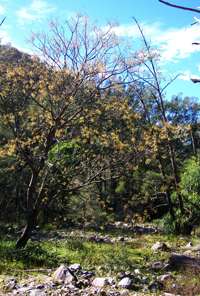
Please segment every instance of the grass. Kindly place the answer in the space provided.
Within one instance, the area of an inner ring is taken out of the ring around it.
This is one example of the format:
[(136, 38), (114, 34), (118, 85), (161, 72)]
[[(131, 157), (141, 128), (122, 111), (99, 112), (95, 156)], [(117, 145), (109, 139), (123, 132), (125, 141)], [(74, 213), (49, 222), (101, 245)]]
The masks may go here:
[[(95, 234), (102, 235), (102, 231), (100, 234), (87, 231), (83, 232), (79, 230), (67, 231), (66, 230), (56, 231), (52, 230), (44, 235), (45, 239), (41, 241), (30, 241), (24, 250), (15, 250), (15, 239), (10, 236), (4, 236), (0, 241), (0, 273), (2, 276), (9, 275), (22, 278), (30, 276), (32, 270), (41, 269), (52, 269), (56, 268), (61, 264), (65, 264), (80, 263), (84, 269), (95, 271), (97, 276), (116, 276), (119, 272), (126, 271), (132, 271), (137, 268), (141, 269), (142, 274), (148, 277), (149, 282), (162, 272), (153, 272), (149, 267), (153, 261), (167, 261), (171, 252), (152, 252), (151, 247), (155, 242), (160, 241), (165, 242), (175, 252), (179, 252), (180, 248), (186, 245), (187, 242), (192, 240), (197, 245), (200, 241), (198, 237), (179, 237), (172, 235), (152, 234), (144, 235), (124, 234), (132, 240), (125, 242), (117, 241), (113, 244), (109, 243), (97, 243), (89, 241), (88, 237)], [(188, 291), (195, 288), (195, 295), (200, 292), (199, 276), (194, 274), (189, 274), (185, 276), (180, 272), (174, 273), (178, 284), (176, 292), (182, 295), (190, 295)], [(114, 237), (122, 236), (122, 232), (114, 232), (109, 234), (109, 237), (116, 238)], [(173, 283), (169, 283), (171, 286), (166, 287), (168, 292), (175, 292), (170, 288)], [(39, 270), (33, 274), (38, 276), (42, 273)], [(62, 239), (55, 239), (56, 235), (61, 235)], [(186, 289), (188, 294), (183, 294)], [(103, 232), (104, 235), (108, 233)]]
[(77, 262), (87, 269), (96, 269), (97, 274), (102, 275), (116, 273), (116, 271), (130, 271), (136, 268), (145, 269), (149, 262), (166, 259), (167, 253), (162, 253), (156, 254), (151, 251), (151, 246), (155, 241), (159, 240), (163, 241), (163, 237), (156, 235), (146, 235), (134, 237), (133, 241), (125, 243), (123, 242), (117, 242), (113, 244), (89, 242), (87, 239), (81, 238), (75, 233), (74, 238), (59, 240), (47, 240), (40, 242), (29, 242), (26, 248), (22, 250), (15, 250), (15, 241), (10, 239), (1, 239), (0, 244), (0, 273), (8, 274), (16, 270), (18, 273), (27, 269), (46, 268), (55, 268), (62, 263), (69, 264)]

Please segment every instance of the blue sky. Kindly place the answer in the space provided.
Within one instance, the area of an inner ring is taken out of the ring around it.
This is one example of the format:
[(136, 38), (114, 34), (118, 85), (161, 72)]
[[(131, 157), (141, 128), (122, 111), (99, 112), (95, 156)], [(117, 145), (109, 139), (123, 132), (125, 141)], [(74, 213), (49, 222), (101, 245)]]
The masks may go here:
[[(200, 84), (194, 84), (190, 82), (190, 77), (200, 77), (200, 47), (192, 45), (192, 42), (200, 41), (200, 25), (190, 26), (194, 21), (194, 17), (199, 17), (193, 13), (175, 9), (163, 5), (156, 0), (56, 0), (0, 0), (0, 17), (7, 16), (6, 21), (0, 31), (0, 35), (3, 43), (10, 42), (15, 46), (26, 51), (31, 51), (31, 45), (27, 41), (32, 31), (47, 29), (49, 20), (53, 18), (64, 19), (69, 18), (79, 13), (86, 15), (94, 22), (99, 24), (99, 26), (105, 26), (108, 21), (117, 22), (116, 32), (119, 36), (129, 38), (133, 45), (138, 44), (138, 32), (133, 22), (132, 17), (136, 17), (140, 22), (148, 39), (161, 50), (161, 66), (163, 71), (168, 78), (178, 73), (183, 73), (168, 89), (167, 96), (169, 97), (173, 94), (177, 94), (181, 92), (185, 95), (195, 96), (199, 97), (200, 91)], [(186, 6), (195, 7), (200, 6), (200, 0), (171, 0), (171, 2), (178, 3)]]

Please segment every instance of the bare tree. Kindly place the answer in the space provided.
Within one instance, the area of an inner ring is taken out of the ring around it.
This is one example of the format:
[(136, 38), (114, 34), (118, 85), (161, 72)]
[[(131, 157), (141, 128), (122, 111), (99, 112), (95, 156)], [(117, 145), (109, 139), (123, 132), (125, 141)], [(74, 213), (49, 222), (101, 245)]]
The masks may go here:
[[(121, 83), (128, 82), (127, 67), (126, 59), (119, 45), (119, 41), (113, 30), (113, 26), (109, 24), (105, 28), (100, 28), (89, 24), (87, 17), (77, 16), (76, 18), (61, 24), (56, 21), (51, 21), (48, 33), (40, 33), (32, 34), (31, 42), (38, 52), (47, 63), (59, 69), (66, 69), (72, 72), (79, 81), (91, 81), (95, 82), (97, 88), (103, 89), (117, 83)], [(120, 82), (118, 79), (120, 74)]]
[[(166, 127), (167, 145), (172, 170), (173, 174), (174, 183), (178, 197), (179, 204), (181, 212), (184, 212), (183, 200), (179, 192), (179, 180), (177, 166), (176, 158), (170, 129), (168, 128), (169, 124), (166, 112), (164, 101), (164, 93), (166, 89), (178, 76), (178, 75), (175, 76), (168, 81), (163, 83), (158, 69), (156, 60), (158, 55), (153, 51), (144, 34), (143, 30), (137, 20), (134, 17), (134, 20), (138, 28), (141, 35), (144, 46), (144, 50), (142, 52), (142, 56), (139, 52), (139, 59), (141, 62), (142, 70), (138, 72), (137, 76), (150, 88), (151, 94), (154, 99), (157, 106), (158, 112), (160, 112), (160, 120), (163, 127)], [(169, 205), (169, 209), (172, 216), (174, 219), (174, 213), (172, 203), (170, 196), (168, 189), (166, 193)], [(162, 168), (161, 173), (165, 180), (165, 173), (164, 166), (163, 168), (159, 154), (158, 158), (161, 168)], [(143, 102), (140, 97), (141, 102), (143, 106), (146, 111), (144, 100)], [(135, 71), (134, 73), (130, 75), (136, 75)]]

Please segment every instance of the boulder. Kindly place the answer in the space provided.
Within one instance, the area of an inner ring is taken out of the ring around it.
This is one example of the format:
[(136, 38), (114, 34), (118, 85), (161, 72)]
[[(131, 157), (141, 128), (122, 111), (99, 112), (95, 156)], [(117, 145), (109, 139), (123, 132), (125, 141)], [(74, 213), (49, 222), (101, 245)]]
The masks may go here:
[(68, 284), (72, 282), (75, 278), (71, 272), (70, 272), (68, 268), (67, 268), (63, 265), (62, 265), (54, 272), (53, 277), (53, 279), (58, 282), (65, 282), (63, 283)]

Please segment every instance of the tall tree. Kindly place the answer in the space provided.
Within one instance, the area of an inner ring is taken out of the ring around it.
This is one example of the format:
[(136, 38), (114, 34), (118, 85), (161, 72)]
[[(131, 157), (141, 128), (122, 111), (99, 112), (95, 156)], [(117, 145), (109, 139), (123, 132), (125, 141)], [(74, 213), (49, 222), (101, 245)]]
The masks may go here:
[[(9, 65), (1, 63), (0, 68), (0, 111), (5, 125), (12, 131), (13, 137), (7, 141), (1, 149), (1, 155), (11, 154), (15, 153), (21, 162), (29, 169), (30, 177), (26, 195), (26, 225), (21, 236), (17, 242), (17, 248), (24, 247), (30, 237), (32, 230), (36, 224), (38, 214), (46, 195), (46, 185), (52, 170), (52, 164), (49, 160), (50, 153), (55, 145), (59, 143), (66, 143), (74, 138), (81, 138), (82, 130), (77, 126), (77, 122), (87, 122), (86, 118), (91, 112), (95, 122), (95, 116), (99, 111), (97, 102), (107, 98), (102, 92), (127, 82), (127, 71), (129, 67), (121, 53), (118, 42), (110, 27), (105, 31), (89, 25), (87, 19), (78, 16), (77, 19), (66, 23), (64, 27), (55, 22), (51, 23), (50, 32), (46, 34), (34, 34), (31, 41), (43, 56), (43, 62), (33, 57), (29, 63)], [(70, 190), (77, 190), (96, 181), (108, 167), (107, 161), (101, 161), (98, 167), (98, 161), (92, 165), (87, 157), (88, 154), (84, 152), (83, 157), (78, 161), (79, 169), (85, 171), (85, 178), (77, 180)], [(116, 149), (123, 150), (123, 135), (116, 129), (109, 136), (105, 130), (105, 140), (120, 146)], [(122, 110), (122, 117), (126, 114), (127, 105), (120, 101), (112, 103), (108, 100), (106, 109), (113, 108), (113, 104)], [(85, 129), (86, 139), (91, 130)], [(116, 156), (116, 162), (121, 163)], [(94, 127), (91, 132), (95, 132)], [(100, 135), (101, 140), (104, 135)]]

